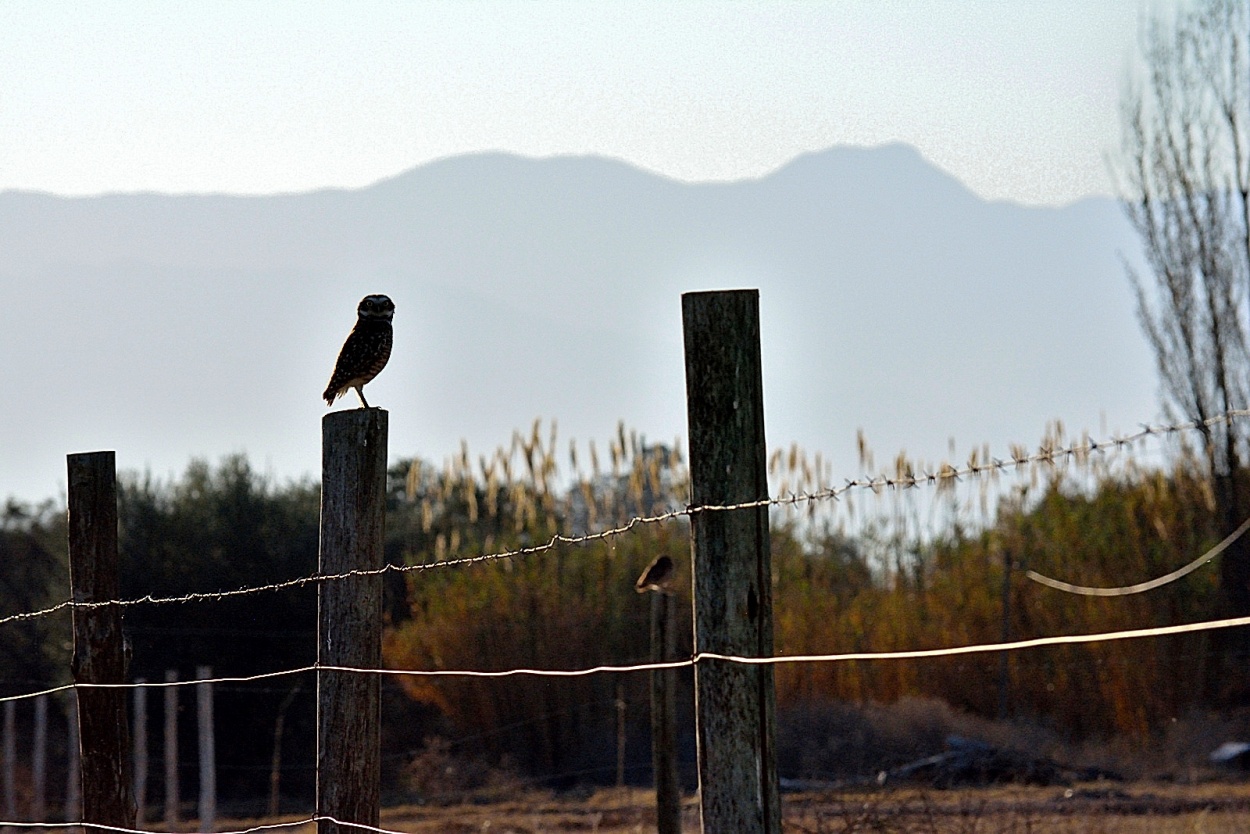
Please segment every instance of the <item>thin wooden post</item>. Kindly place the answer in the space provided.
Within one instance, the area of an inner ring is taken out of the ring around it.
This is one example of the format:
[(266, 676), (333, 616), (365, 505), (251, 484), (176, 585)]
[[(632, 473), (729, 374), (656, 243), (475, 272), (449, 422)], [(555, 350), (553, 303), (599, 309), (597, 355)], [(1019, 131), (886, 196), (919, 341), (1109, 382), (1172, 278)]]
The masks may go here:
[[(1001, 588), (1001, 643), (1008, 643), (1011, 635), (1010, 622), (1010, 599), (1012, 563), (1010, 551), (1003, 550), (1003, 570)], [(998, 708), (997, 717), (1001, 722), (1009, 717), (1010, 652), (1003, 650), (999, 657)]]
[(42, 695), (35, 698), (34, 732), (32, 756), (32, 787), (31, 820), (37, 822), (46, 821), (47, 748), (48, 696)]
[[(178, 737), (178, 686), (166, 686), (164, 693), (163, 751), (164, 765), (164, 823), (169, 830), (173, 830), (178, 822), (180, 814), (180, 783)], [(177, 682), (178, 674), (176, 669), (166, 669), (165, 682), (171, 684)]]
[[(212, 832), (215, 827), (217, 809), (215, 751), (212, 684), (207, 682), (196, 684), (199, 749), (199, 832)], [(211, 678), (212, 672), (210, 666), (197, 666), (197, 679), (204, 680)]]
[(147, 791), (149, 767), (147, 700), (148, 691), (145, 678), (139, 678), (134, 682), (138, 685), (134, 690), (133, 698), (134, 724), (134, 786), (136, 801), (136, 827), (142, 827), (145, 821), (147, 800)]
[(15, 778), (17, 756), (16, 751), (16, 702), (8, 701), (4, 703), (3, 782), (5, 809), (5, 820), (16, 821), (17, 817), (16, 783)]
[[(676, 669), (657, 669), (651, 671), (652, 744), (654, 781), (656, 793), (658, 834), (681, 834), (681, 800), (679, 778), (677, 767), (677, 736), (675, 703)], [(667, 662), (675, 658), (675, 601), (672, 594), (664, 591), (651, 592), (651, 660), (656, 663)]]
[[(383, 547), (388, 421), (388, 412), (375, 408), (332, 412), (323, 419), (323, 474), (319, 571), (323, 576), (383, 568)], [(378, 827), (380, 798), (380, 684), (378, 676), (320, 668), (317, 673), (317, 816)], [(321, 582), (318, 597), (318, 665), (335, 667), (380, 668), (382, 575), (375, 574)], [(339, 834), (340, 826), (327, 819), (318, 819), (318, 834)], [(343, 828), (343, 834), (355, 834), (352, 829)]]
[(71, 692), (67, 707), (68, 747), (65, 801), (65, 821), (76, 822), (82, 820), (82, 799), (81, 742), (78, 715), (78, 705), (76, 692)]
[(626, 749), (626, 721), (627, 703), (624, 696), (623, 683), (619, 677), (616, 682), (616, 695), (615, 699), (616, 719), (616, 785), (618, 789), (624, 788), (625, 784)]
[[(71, 667), (76, 684), (125, 684), (126, 666), (120, 605), (84, 608), (79, 605), (119, 599), (115, 454), (109, 451), (68, 455), (68, 535), (71, 591), (73, 599), (74, 649)], [(135, 812), (129, 763), (128, 711), (124, 689), (87, 687), (78, 690), (78, 700), (84, 821), (133, 829)]]
[[(692, 506), (730, 505), (767, 499), (767, 483), (758, 290), (684, 293), (683, 312)], [(775, 695), (773, 667), (704, 659), (696, 665), (695, 681), (702, 830), (714, 834), (781, 834), (780, 804), (775, 762)], [(771, 657), (773, 652), (772, 607), (768, 507), (760, 506), (734, 510), (695, 512), (691, 518), (695, 650), (732, 656)]]
[(275, 817), (279, 814), (280, 806), (280, 798), (282, 747), (286, 713), (302, 687), (297, 683), (288, 693), (280, 704), (275, 721), (273, 747), (271, 759), (270, 780), (269, 817)]

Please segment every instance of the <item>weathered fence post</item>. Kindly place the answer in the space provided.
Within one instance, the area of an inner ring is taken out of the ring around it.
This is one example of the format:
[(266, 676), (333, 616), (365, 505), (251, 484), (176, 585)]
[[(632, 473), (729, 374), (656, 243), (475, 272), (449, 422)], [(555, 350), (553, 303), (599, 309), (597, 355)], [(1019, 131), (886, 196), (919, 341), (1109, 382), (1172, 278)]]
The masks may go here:
[[(110, 451), (68, 455), (68, 545), (74, 633), (71, 669), (76, 684), (125, 684), (126, 664), (122, 626), (122, 611), (119, 605), (84, 608), (79, 605), (116, 600), (119, 594), (115, 454)], [(135, 809), (130, 772), (127, 703), (124, 689), (87, 687), (77, 690), (83, 793), (83, 821), (127, 828), (134, 827)]]
[[(687, 293), (682, 296), (692, 506), (729, 505), (768, 498), (758, 297), (757, 290)], [(695, 668), (697, 734), (702, 827), (712, 834), (780, 834), (780, 804), (775, 762), (775, 691), (772, 665), (751, 665), (704, 659)], [(772, 607), (768, 507), (761, 506), (729, 511), (697, 512), (691, 517), (695, 651), (747, 657), (771, 657), (773, 652)]]
[[(375, 408), (331, 412), (323, 420), (323, 473), (319, 570), (322, 575), (382, 569), (387, 450), (388, 412)], [(380, 785), (380, 681), (376, 675), (321, 669), (317, 673), (317, 816), (377, 827), (379, 823)], [(318, 597), (318, 666), (380, 668), (382, 575), (375, 574), (321, 582)], [(339, 834), (341, 827), (327, 819), (318, 820), (318, 834)], [(353, 829), (343, 828), (343, 834), (355, 834)]]
[[(178, 734), (178, 686), (165, 686), (163, 704), (164, 813), (164, 822), (167, 828), (171, 830), (176, 826), (180, 813), (180, 784)], [(174, 685), (178, 680), (178, 672), (174, 669), (167, 669), (165, 675), (165, 683)]]
[[(204, 682), (196, 685), (197, 701), (199, 768), (199, 832), (210, 832), (214, 830), (217, 810), (215, 741), (214, 732), (212, 683)], [(197, 667), (197, 679), (204, 681), (212, 677), (211, 667), (202, 665)]]
[[(677, 738), (675, 701), (676, 669), (656, 669), (651, 671), (651, 693), (653, 768), (657, 808), (657, 834), (679, 834), (681, 829), (681, 803), (679, 777), (677, 766)], [(675, 655), (675, 600), (671, 593), (662, 590), (651, 593), (651, 661), (661, 663), (673, 660)]]

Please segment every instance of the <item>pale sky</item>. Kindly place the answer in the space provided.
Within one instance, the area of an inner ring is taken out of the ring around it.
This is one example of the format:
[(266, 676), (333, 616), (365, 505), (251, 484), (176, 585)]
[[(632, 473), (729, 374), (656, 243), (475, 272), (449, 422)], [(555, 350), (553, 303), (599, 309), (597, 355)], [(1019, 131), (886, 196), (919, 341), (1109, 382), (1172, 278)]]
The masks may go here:
[(780, 3), (640, 2), (351, 2), (77, 3), (0, 1), (0, 187), (79, 195), (119, 191), (267, 193), (362, 186), (436, 158), (489, 149), (532, 155), (595, 154), (616, 157), (684, 181), (761, 176), (805, 151), (845, 144), (909, 143), (984, 197), (1050, 205), (1112, 191), (1106, 160), (1117, 148), (1120, 87), (1133, 65), (1141, 19), (1173, 5), (1165, 0), (1100, 0)]

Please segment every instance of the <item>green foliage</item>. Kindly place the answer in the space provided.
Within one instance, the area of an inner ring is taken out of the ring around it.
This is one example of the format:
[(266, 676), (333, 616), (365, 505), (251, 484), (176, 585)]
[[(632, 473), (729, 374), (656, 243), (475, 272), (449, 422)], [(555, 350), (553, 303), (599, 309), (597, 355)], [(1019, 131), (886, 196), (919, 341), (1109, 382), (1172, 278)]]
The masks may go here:
[[(9, 499), (0, 519), (0, 618), (37, 610), (65, 601), (68, 581), (63, 514), (55, 513), (50, 502), (39, 507), (24, 505)], [(70, 647), (70, 613), (66, 611), (57, 616), (15, 621), (5, 626), (4, 638), (0, 643), (0, 695), (12, 695), (67, 682)]]
[[(1014, 639), (1196, 621), (1216, 614), (1218, 575), (1205, 569), (1149, 594), (1110, 599), (1071, 597), (1027, 581), (1023, 568), (1085, 584), (1124, 585), (1170, 572), (1216, 542), (1218, 523), (1203, 469), (1182, 455), (1170, 470), (1094, 469), (1081, 489), (1057, 472), (1013, 493), (976, 524), (952, 510), (948, 523), (921, 537), (904, 507), (919, 492), (946, 503), (954, 493), (918, 490), (890, 498), (892, 511), (872, 513), (872, 496), (859, 500), (854, 533), (834, 523), (842, 503), (812, 505), (808, 514), (777, 510), (772, 527), (776, 646), (779, 654), (874, 652), (997, 642), (1003, 635), (1003, 567), (1010, 563), (1008, 635)], [(691, 623), (688, 522), (680, 517), (578, 545), (561, 545), (533, 555), (442, 567), (438, 563), (546, 544), (556, 534), (585, 534), (684, 506), (688, 490), (680, 452), (619, 430), (602, 455), (569, 446), (570, 475), (558, 471), (554, 428), (545, 438), (538, 425), (504, 449), (471, 462), (467, 449), (440, 469), (418, 460), (400, 461), (389, 471), (386, 561), (426, 569), (387, 574), (385, 662), (392, 667), (431, 670), (575, 669), (649, 659), (649, 600), (632, 586), (651, 559), (667, 553), (677, 565), (678, 623)], [(642, 774), (648, 767), (647, 675), (388, 678), (384, 688), (385, 773), (391, 785), (401, 785), (407, 755), (438, 735), (441, 755), (516, 766), (524, 772), (604, 781), (614, 773), (618, 698), (627, 704), (627, 761)], [(121, 478), (120, 509), (123, 596), (229, 590), (307, 576), (316, 570), (319, 494), (313, 483), (273, 484), (236, 456), (213, 466), (197, 461), (172, 483), (132, 476)], [(1010, 711), (1074, 737), (1150, 733), (1204, 702), (1211, 674), (1208, 636), (1187, 636), (1018, 652), (1008, 658)], [(223, 676), (304, 667), (315, 660), (315, 586), (208, 602), (133, 606), (125, 611), (135, 676), (159, 681), (170, 668), (186, 679), (202, 664)], [(998, 710), (999, 656), (971, 655), (937, 660), (786, 664), (776, 667), (778, 702), (787, 715), (834, 702), (891, 703), (914, 696), (941, 700), (958, 710), (989, 717)], [(311, 795), (315, 689), (310, 679), (218, 688), (217, 709), (222, 790), (226, 795), (265, 797), (276, 718), (292, 687), (302, 686), (285, 717), (283, 793)], [(9, 504), (0, 527), (0, 614), (35, 609), (66, 598), (63, 513)], [(67, 617), (12, 624), (0, 658), (6, 688), (28, 692), (27, 681), (63, 681), (68, 653)], [(771, 477), (802, 490), (830, 481), (822, 463), (810, 467), (797, 449), (772, 457)], [(690, 729), (690, 676), (683, 676), (684, 728)], [(149, 736), (159, 748), (159, 709), (151, 709)], [(184, 721), (184, 749), (195, 749), (192, 722)], [(688, 657), (692, 638), (684, 624), (678, 652)]]
[[(180, 479), (166, 484), (148, 477), (123, 476), (118, 485), (122, 596), (128, 598), (227, 590), (282, 581), (315, 573), (317, 561), (319, 488), (305, 482), (277, 486), (253, 471), (243, 456), (233, 456), (214, 466), (194, 460)], [(133, 648), (130, 676), (160, 682), (171, 669), (183, 680), (195, 677), (197, 666), (209, 666), (215, 676), (247, 675), (309, 665), (316, 659), (316, 589), (311, 586), (205, 602), (132, 606), (125, 611), (125, 628)], [(311, 675), (304, 680), (284, 679), (218, 687), (215, 696), (219, 782), (224, 796), (266, 796), (276, 720), (283, 700), (297, 684), (302, 688), (285, 716), (284, 760), (305, 763), (314, 755), (314, 685)], [(312, 795), (312, 772), (304, 765), (283, 775), (283, 792)], [(193, 720), (180, 721), (180, 750), (196, 749)], [(149, 739), (161, 739), (161, 709), (149, 708)], [(178, 695), (182, 709), (190, 711), (194, 692), (183, 688)], [(183, 769), (184, 790), (193, 796), (194, 770)]]

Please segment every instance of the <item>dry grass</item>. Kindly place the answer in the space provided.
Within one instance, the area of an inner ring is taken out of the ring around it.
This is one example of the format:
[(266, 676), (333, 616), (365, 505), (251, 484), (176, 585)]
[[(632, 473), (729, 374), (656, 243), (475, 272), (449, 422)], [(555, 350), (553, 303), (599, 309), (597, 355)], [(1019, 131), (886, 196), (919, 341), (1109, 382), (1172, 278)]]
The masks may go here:
[[(783, 800), (784, 831), (801, 834), (1227, 834), (1250, 831), (1250, 783), (1223, 783), (1196, 785), (1141, 783), (1123, 785), (1089, 784), (1068, 789), (1012, 787), (950, 791), (904, 789), (787, 795)], [(605, 790), (579, 797), (536, 792), (499, 802), (442, 806), (407, 806), (383, 810), (382, 828), (413, 834), (545, 834), (588, 831), (597, 834), (648, 834), (655, 831), (653, 796), (648, 790)], [(699, 832), (697, 801), (688, 797), (685, 804), (684, 831)], [(299, 834), (314, 834), (312, 825), (298, 829)]]

